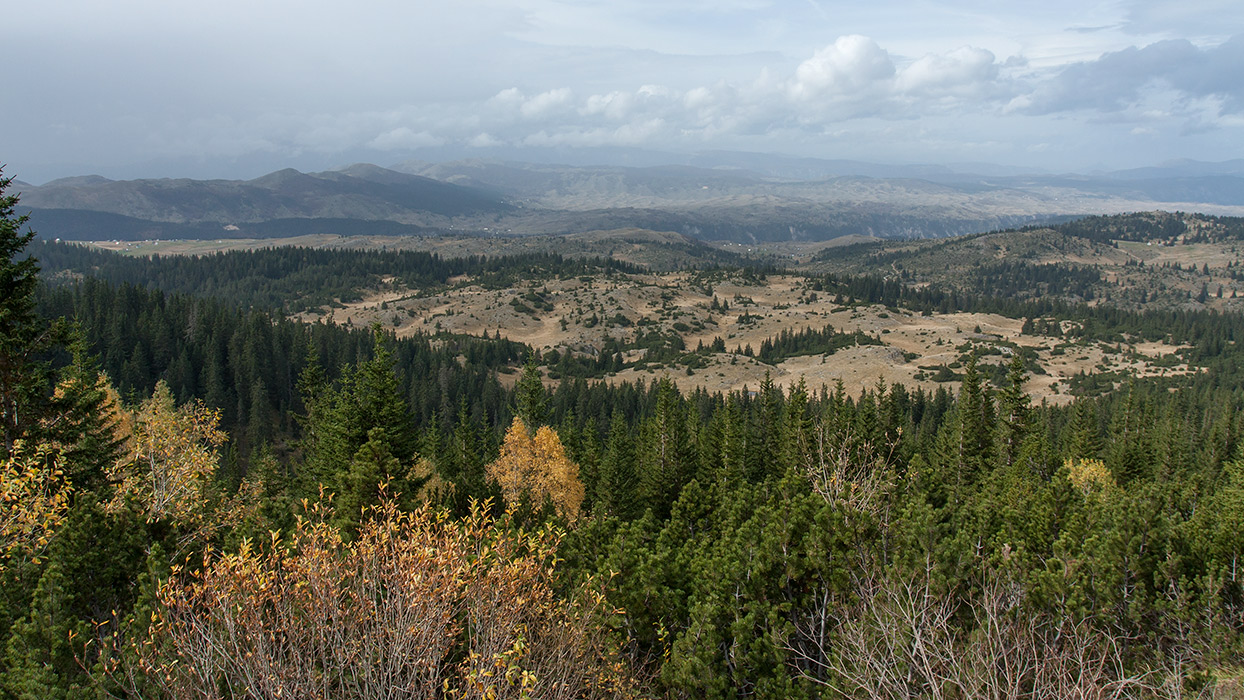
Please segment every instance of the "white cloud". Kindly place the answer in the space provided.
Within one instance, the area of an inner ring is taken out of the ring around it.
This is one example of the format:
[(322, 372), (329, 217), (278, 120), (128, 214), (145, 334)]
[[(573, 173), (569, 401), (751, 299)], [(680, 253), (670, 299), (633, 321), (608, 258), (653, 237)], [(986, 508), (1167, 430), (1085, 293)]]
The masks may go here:
[(992, 83), (998, 78), (999, 69), (993, 53), (983, 49), (963, 47), (945, 54), (928, 54), (902, 69), (897, 77), (896, 89), (903, 93), (929, 95), (960, 95), (964, 96), (981, 95), (988, 92)]
[(487, 132), (483, 132), (472, 137), (466, 142), (468, 146), (475, 148), (486, 148), (499, 146), (504, 143)]
[(539, 94), (523, 102), (520, 108), (522, 115), (530, 119), (545, 117), (553, 113), (561, 111), (570, 104), (572, 97), (572, 91), (568, 88), (557, 88)]
[(606, 94), (590, 95), (578, 112), (585, 117), (600, 116), (615, 121), (626, 119), (631, 113), (635, 104), (635, 98), (633, 94), (620, 91), (613, 91)]
[(856, 94), (883, 88), (895, 73), (895, 66), (888, 53), (870, 38), (857, 35), (839, 37), (833, 44), (819, 50), (810, 58), (802, 62), (796, 70), (791, 89), (793, 97), (804, 99), (814, 98), (827, 94), (834, 96)]
[(520, 108), (526, 99), (518, 88), (514, 87), (510, 87), (500, 91), (489, 100), (490, 105), (502, 108)]

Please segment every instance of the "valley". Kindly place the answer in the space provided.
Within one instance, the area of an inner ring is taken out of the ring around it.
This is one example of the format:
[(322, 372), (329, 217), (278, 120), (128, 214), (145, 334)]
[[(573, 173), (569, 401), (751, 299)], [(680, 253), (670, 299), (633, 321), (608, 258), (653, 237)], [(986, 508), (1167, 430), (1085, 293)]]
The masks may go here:
[[(683, 391), (750, 392), (766, 381), (788, 389), (801, 382), (812, 388), (841, 384), (851, 395), (895, 383), (927, 391), (956, 386), (967, 358), (978, 357), (983, 370), (1001, 387), (1010, 357), (1020, 352), (1030, 373), (1024, 389), (1038, 401), (1064, 406), (1078, 396), (1099, 395), (1138, 378), (1177, 378), (1201, 371), (1184, 356), (1189, 347), (1171, 338), (1133, 333), (1081, 334), (1083, 323), (1065, 315), (1021, 316), (940, 301), (937, 305), (855, 297), (834, 287), (842, 276), (873, 276), (879, 285), (900, 284), (913, 291), (942, 289), (1032, 303), (1045, 302), (1147, 311), (1239, 310), (1244, 286), (1236, 220), (1155, 213), (1102, 219), (1124, 233), (1084, 232), (1074, 224), (1003, 231), (939, 240), (889, 241), (857, 236), (812, 243), (706, 243), (676, 233), (628, 229), (586, 232), (570, 236), (298, 237), (284, 239), (99, 242), (94, 246), (133, 257), (203, 255), (232, 251), (298, 248), (386, 253), (417, 251), (447, 258), (558, 254), (587, 261), (606, 258), (633, 267), (600, 274), (534, 274), (505, 280), (461, 274), (434, 285), (412, 285), (378, 267), (373, 283), (353, 289), (349, 297), (294, 312), (295, 320), (360, 329), (378, 326), (400, 338), (441, 335), (502, 338), (527, 345), (540, 354), (547, 383), (574, 376), (615, 384), (669, 378)], [(761, 350), (784, 334), (827, 333), (840, 339), (828, 347), (806, 344), (778, 356)]]

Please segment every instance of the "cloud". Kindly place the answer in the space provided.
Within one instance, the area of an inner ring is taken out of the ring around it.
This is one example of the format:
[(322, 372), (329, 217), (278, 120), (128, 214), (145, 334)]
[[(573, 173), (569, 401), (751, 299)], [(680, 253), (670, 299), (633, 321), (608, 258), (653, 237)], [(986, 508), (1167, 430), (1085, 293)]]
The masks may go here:
[(1105, 54), (1095, 60), (1070, 65), (1036, 87), (1015, 105), (1021, 111), (1036, 115), (1083, 110), (1116, 113), (1143, 106), (1147, 98), (1159, 91), (1172, 91), (1177, 99), (1219, 98), (1222, 114), (1237, 114), (1244, 110), (1244, 81), (1240, 80), (1240, 66), (1244, 66), (1244, 36), (1237, 36), (1217, 46), (1201, 48), (1184, 39), (1160, 41), (1141, 48), (1133, 47)]
[(568, 88), (557, 88), (539, 94), (523, 102), (520, 107), (520, 111), (523, 116), (529, 118), (540, 118), (562, 110), (570, 104), (572, 97), (572, 91)]
[(486, 148), (500, 146), (503, 142), (485, 131), (474, 136), (467, 140), (466, 145), (475, 148)]
[(888, 53), (870, 38), (857, 35), (839, 37), (833, 44), (821, 49), (797, 67), (791, 87), (792, 96), (803, 99), (810, 99), (829, 94), (835, 96), (856, 94), (880, 87), (895, 74), (895, 66)]
[[(783, 74), (766, 69), (751, 81), (720, 80), (714, 83), (683, 88), (647, 83), (630, 90), (615, 89), (578, 98), (570, 87), (556, 87), (531, 96), (514, 86), (497, 92), (475, 111), (488, 135), (507, 143), (540, 146), (644, 145), (645, 141), (671, 143), (688, 139), (706, 142), (719, 138), (750, 137), (800, 132), (822, 134), (834, 123), (869, 118), (909, 120), (924, 112), (945, 112), (964, 102), (999, 111), (1012, 90), (1000, 76), (1002, 66), (990, 51), (967, 46), (944, 53), (931, 53), (914, 60), (899, 61), (869, 37), (853, 35), (838, 38)], [(461, 136), (466, 143), (473, 143), (479, 130)]]
[(976, 96), (988, 93), (999, 76), (999, 68), (993, 53), (981, 48), (963, 47), (945, 54), (930, 54), (922, 57), (903, 69), (896, 78), (896, 90), (901, 93), (916, 95), (943, 96), (947, 95)]
[(579, 114), (586, 117), (600, 116), (613, 121), (626, 119), (631, 113), (634, 108), (636, 99), (634, 94), (620, 91), (613, 91), (605, 94), (592, 95), (587, 98), (584, 104), (579, 110)]

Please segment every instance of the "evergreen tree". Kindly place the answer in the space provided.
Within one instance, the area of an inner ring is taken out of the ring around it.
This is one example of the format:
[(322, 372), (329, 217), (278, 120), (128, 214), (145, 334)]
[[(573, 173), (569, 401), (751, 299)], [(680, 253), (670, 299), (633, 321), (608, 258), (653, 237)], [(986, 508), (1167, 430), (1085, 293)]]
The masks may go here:
[(1015, 461), (1021, 445), (1029, 432), (1030, 399), (1023, 389), (1023, 385), (1027, 378), (1022, 356), (1017, 351), (1013, 356), (1008, 369), (1007, 384), (999, 396), (998, 445), (1002, 465), (1009, 466)]
[(546, 420), (548, 401), (546, 391), (543, 385), (539, 368), (533, 355), (529, 355), (520, 379), (515, 388), (515, 412), (523, 421), (529, 431), (536, 431)]
[(639, 460), (641, 466), (640, 483), (647, 505), (662, 519), (668, 516), (669, 511), (685, 483), (690, 479), (695, 468), (694, 446), (685, 422), (686, 415), (679, 404), (678, 394), (671, 380), (666, 376), (659, 381), (657, 387), (657, 404), (654, 414), (645, 424), (642, 432), (643, 438)]
[(783, 449), (784, 455), (783, 461), (786, 466), (795, 468), (807, 474), (813, 466), (813, 453), (814, 449), (812, 420), (808, 412), (808, 396), (805, 383), (802, 376), (798, 383), (791, 388), (787, 402)]
[(992, 464), (993, 428), (992, 400), (985, 392), (977, 366), (976, 356), (971, 356), (966, 363), (956, 410), (957, 421), (955, 466), (957, 477), (955, 481), (961, 488), (973, 485), (984, 471)]
[(457, 414), (458, 418), (447, 449), (444, 464), (440, 465), (443, 477), (453, 485), (454, 494), (453, 503), (456, 510), (461, 513), (468, 512), (470, 500), (482, 501), (500, 495), (496, 489), (490, 487), (486, 475), (484, 458), (480, 450), (482, 441), (476, 426), (472, 423), (466, 397), (462, 395)]
[(123, 437), (119, 435), (117, 422), (120, 416), (119, 397), (98, 368), (94, 357), (89, 354), (80, 327), (71, 328), (69, 347), (72, 361), (60, 370), (48, 417), (43, 426), (49, 440), (61, 446), (61, 457), (68, 480), (78, 490), (100, 491), (106, 484), (106, 471), (122, 454)]
[[(382, 427), (374, 427), (369, 431), (367, 442), (359, 448), (340, 480), (341, 486), (336, 503), (335, 520), (339, 527), (349, 533), (355, 532), (366, 509), (378, 504), (381, 486), (388, 486), (404, 476), (401, 463), (390, 451), (387, 437)], [(406, 480), (401, 478), (400, 482), (405, 486)], [(395, 495), (391, 489), (389, 495)]]
[[(385, 335), (377, 328), (373, 328), (373, 358), (345, 371), (337, 388), (327, 387), (320, 377), (317, 363), (308, 365), (299, 384), (307, 391), (303, 399), (308, 411), (303, 421), (304, 467), (302, 471), (304, 493), (311, 495), (320, 484), (339, 494), (352, 487), (345, 484), (346, 472), (362, 447), (373, 440), (401, 464), (408, 467), (414, 463), (417, 438), (395, 369), (393, 357), (385, 346)], [(390, 474), (396, 479), (392, 487), (395, 492), (411, 496), (419, 485), (408, 482), (406, 469), (396, 469)]]
[(42, 322), (36, 314), (34, 295), (37, 284), (38, 264), (33, 257), (18, 258), (36, 234), (30, 229), (22, 231), (29, 219), (29, 215), (17, 215), (18, 194), (5, 194), (13, 179), (0, 173), (0, 426), (6, 455), (13, 451), (13, 442), (35, 427), (45, 408), (45, 395), (49, 372), (46, 362), (40, 360), (40, 354), (51, 346), (57, 334), (60, 324)]
[(621, 412), (616, 411), (610, 425), (608, 441), (601, 463), (599, 481), (595, 496), (598, 507), (606, 513), (628, 520), (637, 516), (638, 512), (637, 486), (634, 447), (630, 433)]
[(1069, 458), (1096, 459), (1100, 456), (1103, 448), (1096, 410), (1094, 401), (1083, 399), (1075, 403), (1073, 417), (1069, 430), (1070, 440), (1067, 451)]
[(740, 406), (741, 398), (734, 392), (727, 396), (721, 412), (722, 418), (720, 449), (720, 463), (722, 471), (730, 478), (744, 478), (747, 460), (747, 435), (746, 424)]
[(4, 684), (9, 693), (18, 698), (81, 698), (91, 683), (79, 660), (89, 663), (100, 650), (83, 646), (96, 635), (95, 623), (110, 623), (113, 613), (123, 615), (132, 608), (137, 591), (132, 585), (145, 561), (148, 533), (132, 512), (107, 513), (93, 498), (79, 498), (66, 524), (49, 549), (48, 559), (26, 616), (12, 628), (6, 647)]

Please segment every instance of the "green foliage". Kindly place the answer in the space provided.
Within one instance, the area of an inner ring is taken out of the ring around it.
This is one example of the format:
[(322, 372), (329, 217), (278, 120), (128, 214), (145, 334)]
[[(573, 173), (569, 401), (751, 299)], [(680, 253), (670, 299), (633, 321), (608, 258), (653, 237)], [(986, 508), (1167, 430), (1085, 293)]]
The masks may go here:
[[(827, 276), (811, 282), (822, 293), (916, 309), (1023, 312), (1029, 331), (1057, 329), (1074, 339), (1155, 339), (1188, 344), (1183, 357), (1204, 363), (1205, 373), (1177, 380), (1142, 380), (1070, 406), (1034, 405), (1022, 389), (1029, 369), (1016, 351), (996, 390), (968, 347), (956, 395), (878, 382), (857, 392), (843, 386), (778, 388), (770, 376), (753, 392), (680, 392), (667, 376), (647, 385), (563, 380), (550, 392), (530, 350), (492, 338), (398, 338), (322, 325), (303, 326), (199, 298), (90, 281), (38, 291), (39, 309), (50, 316), (78, 316), (83, 338), (55, 358), (61, 370), (23, 388), (45, 433), (66, 445), (66, 469), (81, 495), (43, 562), (19, 562), (3, 574), (1, 683), (14, 697), (81, 697), (111, 683), (98, 672), (109, 659), (84, 645), (87, 639), (137, 639), (145, 631), (178, 544), (168, 523), (142, 524), (132, 513), (103, 511), (112, 486), (100, 476), (118, 448), (106, 388), (90, 356), (133, 398), (163, 379), (182, 401), (198, 396), (224, 411), (234, 456), (214, 479), (209, 509), (256, 499), (197, 548), (290, 530), (302, 498), (315, 499), (321, 484), (336, 494), (336, 521), (348, 534), (385, 487), (414, 501), (421, 490), (456, 519), (499, 492), (484, 471), (516, 415), (530, 427), (555, 425), (582, 478), (591, 515), (575, 522), (555, 561), (569, 582), (595, 578), (604, 588), (614, 631), (661, 695), (672, 697), (822, 697), (830, 686), (851, 697), (868, 695), (851, 677), (854, 650), (884, 649), (890, 666), (903, 649), (883, 645), (885, 626), (937, 645), (964, 668), (976, 668), (965, 652), (1004, 629), (1014, 642), (1035, 629), (1077, 633), (1118, 654), (1108, 672), (1198, 688), (1214, 670), (1244, 663), (1240, 530), (1244, 527), (1244, 404), (1238, 346), (1244, 327), (1237, 316), (1201, 313), (1144, 313), (908, 287), (893, 279)], [(312, 255), (303, 263), (275, 256), (220, 258), (221, 272), (155, 260), (143, 265), (242, 284), (270, 261), (276, 270), (335, 270), (367, 277), (371, 259)], [(658, 329), (640, 329), (630, 349), (617, 340), (595, 359), (560, 352), (549, 370), (567, 378), (620, 369), (622, 350), (643, 348), (664, 363), (692, 355)], [(767, 340), (757, 355), (767, 361), (864, 340), (826, 328)], [(551, 258), (469, 263), (486, 282), (514, 282), (528, 270), (591, 270)], [(520, 501), (510, 523), (516, 533), (540, 532), (552, 510)], [(410, 258), (411, 273), (436, 282), (452, 264)], [(529, 357), (514, 390), (502, 389), (494, 374)], [(1057, 665), (1062, 641), (1040, 636), (1043, 664)], [(1032, 270), (1014, 269), (1026, 284), (1074, 284), (1074, 276), (1024, 277)], [(923, 629), (895, 611), (927, 611), (939, 625)], [(38, 337), (18, 328), (12, 347), (27, 348)], [(934, 686), (914, 679), (906, 692), (919, 694)], [(200, 279), (184, 288), (199, 295), (211, 286)], [(1000, 269), (980, 268), (978, 279), (994, 279)], [(705, 285), (723, 278), (707, 271), (696, 278)], [(248, 303), (282, 288), (275, 280)], [(522, 304), (550, 303), (535, 291)], [(18, 299), (14, 318), (32, 311)]]
[(538, 367), (533, 356), (529, 356), (515, 390), (515, 413), (533, 431), (546, 422), (546, 393)]
[(345, 372), (337, 386), (324, 387), (315, 364), (303, 377), (301, 383), (309, 393), (304, 399), (309, 409), (303, 424), (304, 436), (302, 445), (304, 464), (300, 472), (302, 498), (314, 498), (321, 487), (348, 499), (350, 514), (343, 517), (356, 518), (361, 509), (375, 503), (374, 484), (392, 479), (390, 491), (411, 496), (421, 484), (411, 482), (408, 471), (415, 459), (417, 437), (409, 419), (410, 410), (401, 391), (392, 356), (386, 346), (386, 336), (378, 329), (374, 329), (372, 358)]
[(38, 263), (32, 256), (20, 257), (23, 251), (35, 236), (34, 231), (23, 229), (30, 217), (17, 214), (18, 195), (5, 193), (13, 179), (0, 173), (0, 431), (6, 453), (12, 452), (13, 442), (35, 426), (45, 407), (48, 369), (40, 356), (50, 348), (56, 337), (57, 324), (42, 320), (36, 315), (34, 295), (38, 282)]
[[(80, 698), (93, 683), (87, 671), (98, 660), (99, 646), (97, 635), (110, 632), (114, 614), (132, 609), (138, 594), (137, 580), (145, 564), (147, 534), (139, 518), (126, 511), (111, 515), (89, 499), (79, 499), (68, 522), (49, 550), (48, 561), (32, 596), (27, 614), (12, 629), (6, 645), (3, 682), (7, 691), (17, 698)], [(89, 640), (97, 640), (92, 647), (85, 646)]]

